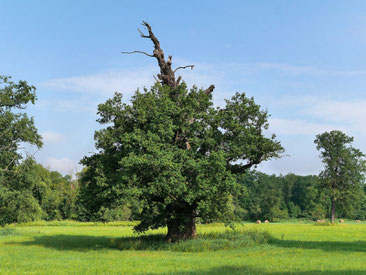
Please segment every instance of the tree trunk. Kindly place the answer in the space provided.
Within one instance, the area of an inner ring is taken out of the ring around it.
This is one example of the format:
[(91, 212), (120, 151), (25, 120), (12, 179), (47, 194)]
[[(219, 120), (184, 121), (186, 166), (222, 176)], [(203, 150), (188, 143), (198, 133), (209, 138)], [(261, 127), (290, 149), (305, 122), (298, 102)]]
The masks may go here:
[(175, 242), (180, 240), (196, 238), (196, 230), (195, 217), (194, 215), (195, 211), (190, 207), (184, 208), (180, 207), (176, 207), (169, 206), (169, 212), (173, 213), (174, 218), (171, 219), (167, 224), (168, 231), (167, 233), (166, 240), (169, 242)]
[(331, 223), (334, 223), (335, 221), (335, 213), (336, 199), (332, 198), (331, 201), (331, 220), (330, 218)]

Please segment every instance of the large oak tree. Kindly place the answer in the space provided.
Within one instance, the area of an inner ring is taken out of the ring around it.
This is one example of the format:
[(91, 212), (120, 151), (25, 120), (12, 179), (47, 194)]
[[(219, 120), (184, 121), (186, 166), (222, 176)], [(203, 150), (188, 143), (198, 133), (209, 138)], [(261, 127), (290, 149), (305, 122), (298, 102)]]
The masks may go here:
[(147, 36), (140, 31), (142, 37), (153, 41), (154, 49), (152, 54), (136, 51), (157, 59), (160, 70), (156, 84), (143, 92), (137, 91), (129, 104), (123, 103), (121, 94), (116, 93), (113, 98), (98, 106), (99, 121), (105, 128), (95, 132), (95, 141), (99, 152), (82, 160), (87, 169), (83, 173), (82, 182), (86, 191), (80, 200), (96, 210), (101, 207), (115, 204), (129, 196), (139, 198), (141, 205), (140, 224), (135, 227), (138, 232), (168, 226), (167, 241), (196, 237), (195, 220), (199, 217), (205, 220), (230, 219), (229, 201), (238, 186), (234, 174), (246, 172), (249, 168), (269, 159), (279, 157), (284, 150), (274, 136), (268, 137), (263, 133), (268, 127), (268, 113), (244, 94), (236, 93), (230, 100), (226, 100), (226, 106), (222, 108), (214, 108), (212, 101), (213, 85), (206, 89), (193, 88), (189, 90), (180, 77), (175, 78), (177, 70), (193, 66), (189, 65), (172, 69), (172, 55), (165, 59), (160, 43), (153, 33), (149, 24), (142, 22), (148, 32)]

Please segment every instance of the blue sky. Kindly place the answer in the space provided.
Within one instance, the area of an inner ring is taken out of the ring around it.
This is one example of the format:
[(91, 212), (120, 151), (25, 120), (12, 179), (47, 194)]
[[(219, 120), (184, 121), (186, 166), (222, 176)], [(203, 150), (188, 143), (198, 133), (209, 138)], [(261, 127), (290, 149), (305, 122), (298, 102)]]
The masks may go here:
[(40, 1), (0, 0), (0, 75), (10, 75), (15, 80), (26, 80), (37, 87), (38, 100), (35, 106), (31, 106), (26, 110), (34, 117), (38, 128), (44, 139), (44, 147), (38, 151), (34, 148), (27, 148), (27, 152), (35, 155), (36, 159), (46, 166), (64, 173), (74, 173), (80, 169), (79, 160), (94, 151), (93, 132), (100, 127), (96, 121), (97, 105), (112, 96), (115, 91), (123, 92), (126, 102), (138, 87), (149, 86), (153, 83), (153, 75), (159, 71), (156, 61), (143, 55), (121, 55), (121, 51), (137, 50), (152, 51), (152, 43), (140, 37), (137, 31), (143, 19), (150, 23), (166, 54), (173, 54), (173, 66), (196, 64), (195, 70), (182, 71), (183, 78), (190, 85), (206, 87), (215, 83), (214, 100), (217, 105), (223, 105), (224, 99), (229, 98), (237, 91), (246, 93), (271, 114), (269, 131), (275, 133), (286, 149), (286, 157), (261, 164), (258, 169), (268, 173), (278, 173), (317, 174), (322, 168), (313, 140), (316, 134), (335, 129), (343, 130), (347, 134), (355, 137), (355, 146), (366, 152), (366, 28), (366, 1), (225, 1), (83, 1)]

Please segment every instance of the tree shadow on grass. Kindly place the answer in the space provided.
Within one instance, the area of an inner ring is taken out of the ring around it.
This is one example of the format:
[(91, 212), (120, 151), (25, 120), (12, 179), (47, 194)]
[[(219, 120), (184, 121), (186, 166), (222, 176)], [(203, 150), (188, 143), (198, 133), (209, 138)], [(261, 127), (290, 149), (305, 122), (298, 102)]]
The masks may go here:
[[(203, 244), (200, 239), (180, 243), (170, 244), (165, 241), (165, 235), (159, 234), (154, 235), (145, 235), (126, 237), (94, 236), (82, 235), (47, 235), (35, 236), (32, 240), (21, 242), (6, 242), (10, 245), (39, 246), (60, 250), (72, 250), (81, 251), (106, 249), (127, 250), (146, 250), (157, 251), (161, 250), (180, 251), (198, 252), (207, 250), (200, 250)], [(285, 248), (318, 249), (328, 252), (340, 251), (357, 252), (366, 252), (366, 241), (342, 242), (318, 241), (307, 241), (285, 240), (274, 239), (270, 241), (270, 245)], [(221, 240), (215, 240), (209, 244), (207, 251), (226, 249), (222, 245), (227, 244)], [(212, 249), (214, 243), (216, 248)]]
[(271, 241), (271, 245), (278, 246), (276, 247), (290, 248), (313, 249), (319, 249), (328, 252), (340, 251), (359, 252), (366, 252), (366, 242), (364, 241), (345, 242), (331, 241), (308, 241), (286, 240), (282, 240), (276, 239)]
[(107, 249), (130, 250), (145, 250), (156, 251), (160, 250), (182, 252), (198, 252), (224, 250), (236, 249), (255, 246), (262, 244), (266, 244), (274, 238), (266, 232), (257, 231), (239, 232), (232, 231), (228, 232), (214, 233), (200, 235), (197, 239), (181, 241), (173, 243), (169, 243), (165, 241), (165, 235), (161, 234), (154, 234), (115, 238), (106, 236), (69, 235), (47, 235), (35, 236), (33, 240), (20, 243), (12, 243), (19, 245), (34, 245), (53, 248), (59, 250), (92, 250)]
[(75, 235), (44, 235), (40, 236), (34, 236), (32, 240), (21, 242), (9, 242), (5, 244), (13, 245), (36, 246), (40, 246), (54, 249), (63, 251), (64, 250), (72, 250), (79, 251), (96, 250), (103, 249), (111, 247), (111, 237), (99, 236)]
[(60, 251), (69, 250), (79, 251), (98, 250), (106, 249), (129, 250), (168, 250), (169, 244), (164, 241), (164, 235), (143, 235), (135, 237), (127, 237), (115, 238), (107, 236), (70, 235), (43, 235), (41, 236), (34, 236), (33, 240), (21, 242), (7, 242), (6, 244), (11, 245), (40, 246), (55, 249)]

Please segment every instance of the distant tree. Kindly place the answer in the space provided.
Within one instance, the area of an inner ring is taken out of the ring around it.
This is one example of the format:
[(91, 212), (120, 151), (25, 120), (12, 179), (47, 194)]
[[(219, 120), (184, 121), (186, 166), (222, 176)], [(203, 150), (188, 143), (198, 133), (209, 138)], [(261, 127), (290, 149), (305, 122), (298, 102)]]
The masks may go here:
[(195, 88), (188, 90), (184, 82), (180, 83), (181, 77), (175, 78), (175, 72), (179, 69), (193, 66), (191, 65), (172, 69), (172, 56), (165, 60), (159, 41), (152, 32), (150, 26), (144, 22), (148, 32), (145, 36), (141, 31), (141, 36), (152, 41), (155, 48), (152, 54), (136, 51), (157, 59), (160, 68), (159, 81), (149, 90), (145, 89), (142, 93), (137, 91), (131, 100), (131, 106), (122, 102), (122, 95), (118, 93), (98, 108), (99, 122), (107, 127), (95, 133), (96, 146), (100, 152), (81, 160), (87, 168), (83, 181), (95, 195), (95, 199), (105, 205), (112, 204), (124, 196), (136, 196), (143, 206), (140, 215), (140, 224), (134, 228), (139, 232), (166, 226), (168, 227), (167, 240), (172, 241), (187, 238), (194, 238), (196, 234), (195, 218), (200, 217), (205, 220), (223, 219), (229, 218), (231, 193), (235, 192), (237, 185), (234, 174), (246, 172), (249, 168), (269, 159), (278, 157), (284, 151), (279, 142), (275, 140), (275, 136), (268, 137), (263, 133), (268, 126), (268, 114), (257, 105), (252, 98), (248, 98), (243, 94), (237, 93), (231, 100), (227, 100), (225, 108), (214, 108), (212, 101), (213, 84), (207, 89), (202, 90)]
[(243, 175), (238, 176), (238, 183), (247, 191), (242, 195), (238, 195), (238, 206), (243, 210), (246, 215), (241, 217), (241, 218), (253, 220), (261, 219), (262, 220), (267, 219), (271, 221), (283, 218), (288, 218), (288, 209), (284, 197), (284, 190), (285, 182), (282, 176), (269, 175), (256, 171), (249, 171)]
[(35, 92), (35, 87), (29, 85), (24, 80), (17, 83), (10, 81), (10, 77), (0, 76), (0, 224), (12, 222), (23, 221), (39, 217), (40, 209), (36, 199), (33, 196), (27, 185), (32, 179), (26, 176), (31, 164), (27, 161), (20, 163), (22, 156), (19, 151), (19, 143), (29, 143), (38, 147), (42, 146), (41, 136), (38, 133), (33, 120), (20, 110), (25, 109), (26, 104), (35, 102), (36, 97)]
[(34, 103), (36, 99), (35, 91), (35, 87), (28, 85), (26, 81), (20, 81), (17, 83), (10, 81), (10, 77), (0, 76), (0, 171), (6, 173), (16, 166), (18, 160), (21, 159), (21, 155), (18, 151), (20, 142), (25, 142), (41, 147), (42, 145), (41, 137), (38, 133), (34, 123), (33, 118), (30, 118), (24, 113), (18, 111), (24, 109), (27, 103)]
[(57, 172), (44, 168), (41, 164), (33, 163), (32, 172), (35, 179), (32, 191), (35, 198), (36, 198), (42, 209), (42, 218), (46, 220), (53, 220), (70, 219), (76, 217), (75, 202), (78, 190), (76, 184), (69, 175), (64, 176)]
[(13, 166), (12, 170), (9, 170), (9, 175), (3, 175), (0, 185), (0, 225), (2, 226), (9, 223), (18, 223), (41, 219), (42, 217), (42, 210), (36, 197), (34, 197), (33, 190), (37, 182), (37, 178), (34, 172), (34, 160), (31, 158), (27, 158), (15, 167)]
[(349, 137), (340, 131), (334, 130), (334, 131), (322, 133), (316, 136), (315, 143), (318, 150), (320, 150), (320, 156), (325, 166), (324, 170), (319, 175), (321, 185), (327, 190), (330, 197), (331, 206), (330, 221), (334, 224), (335, 218), (336, 204), (347, 199), (356, 192), (363, 192), (362, 187), (364, 180), (364, 175), (366, 170), (365, 155), (359, 150), (352, 147), (353, 137)]

